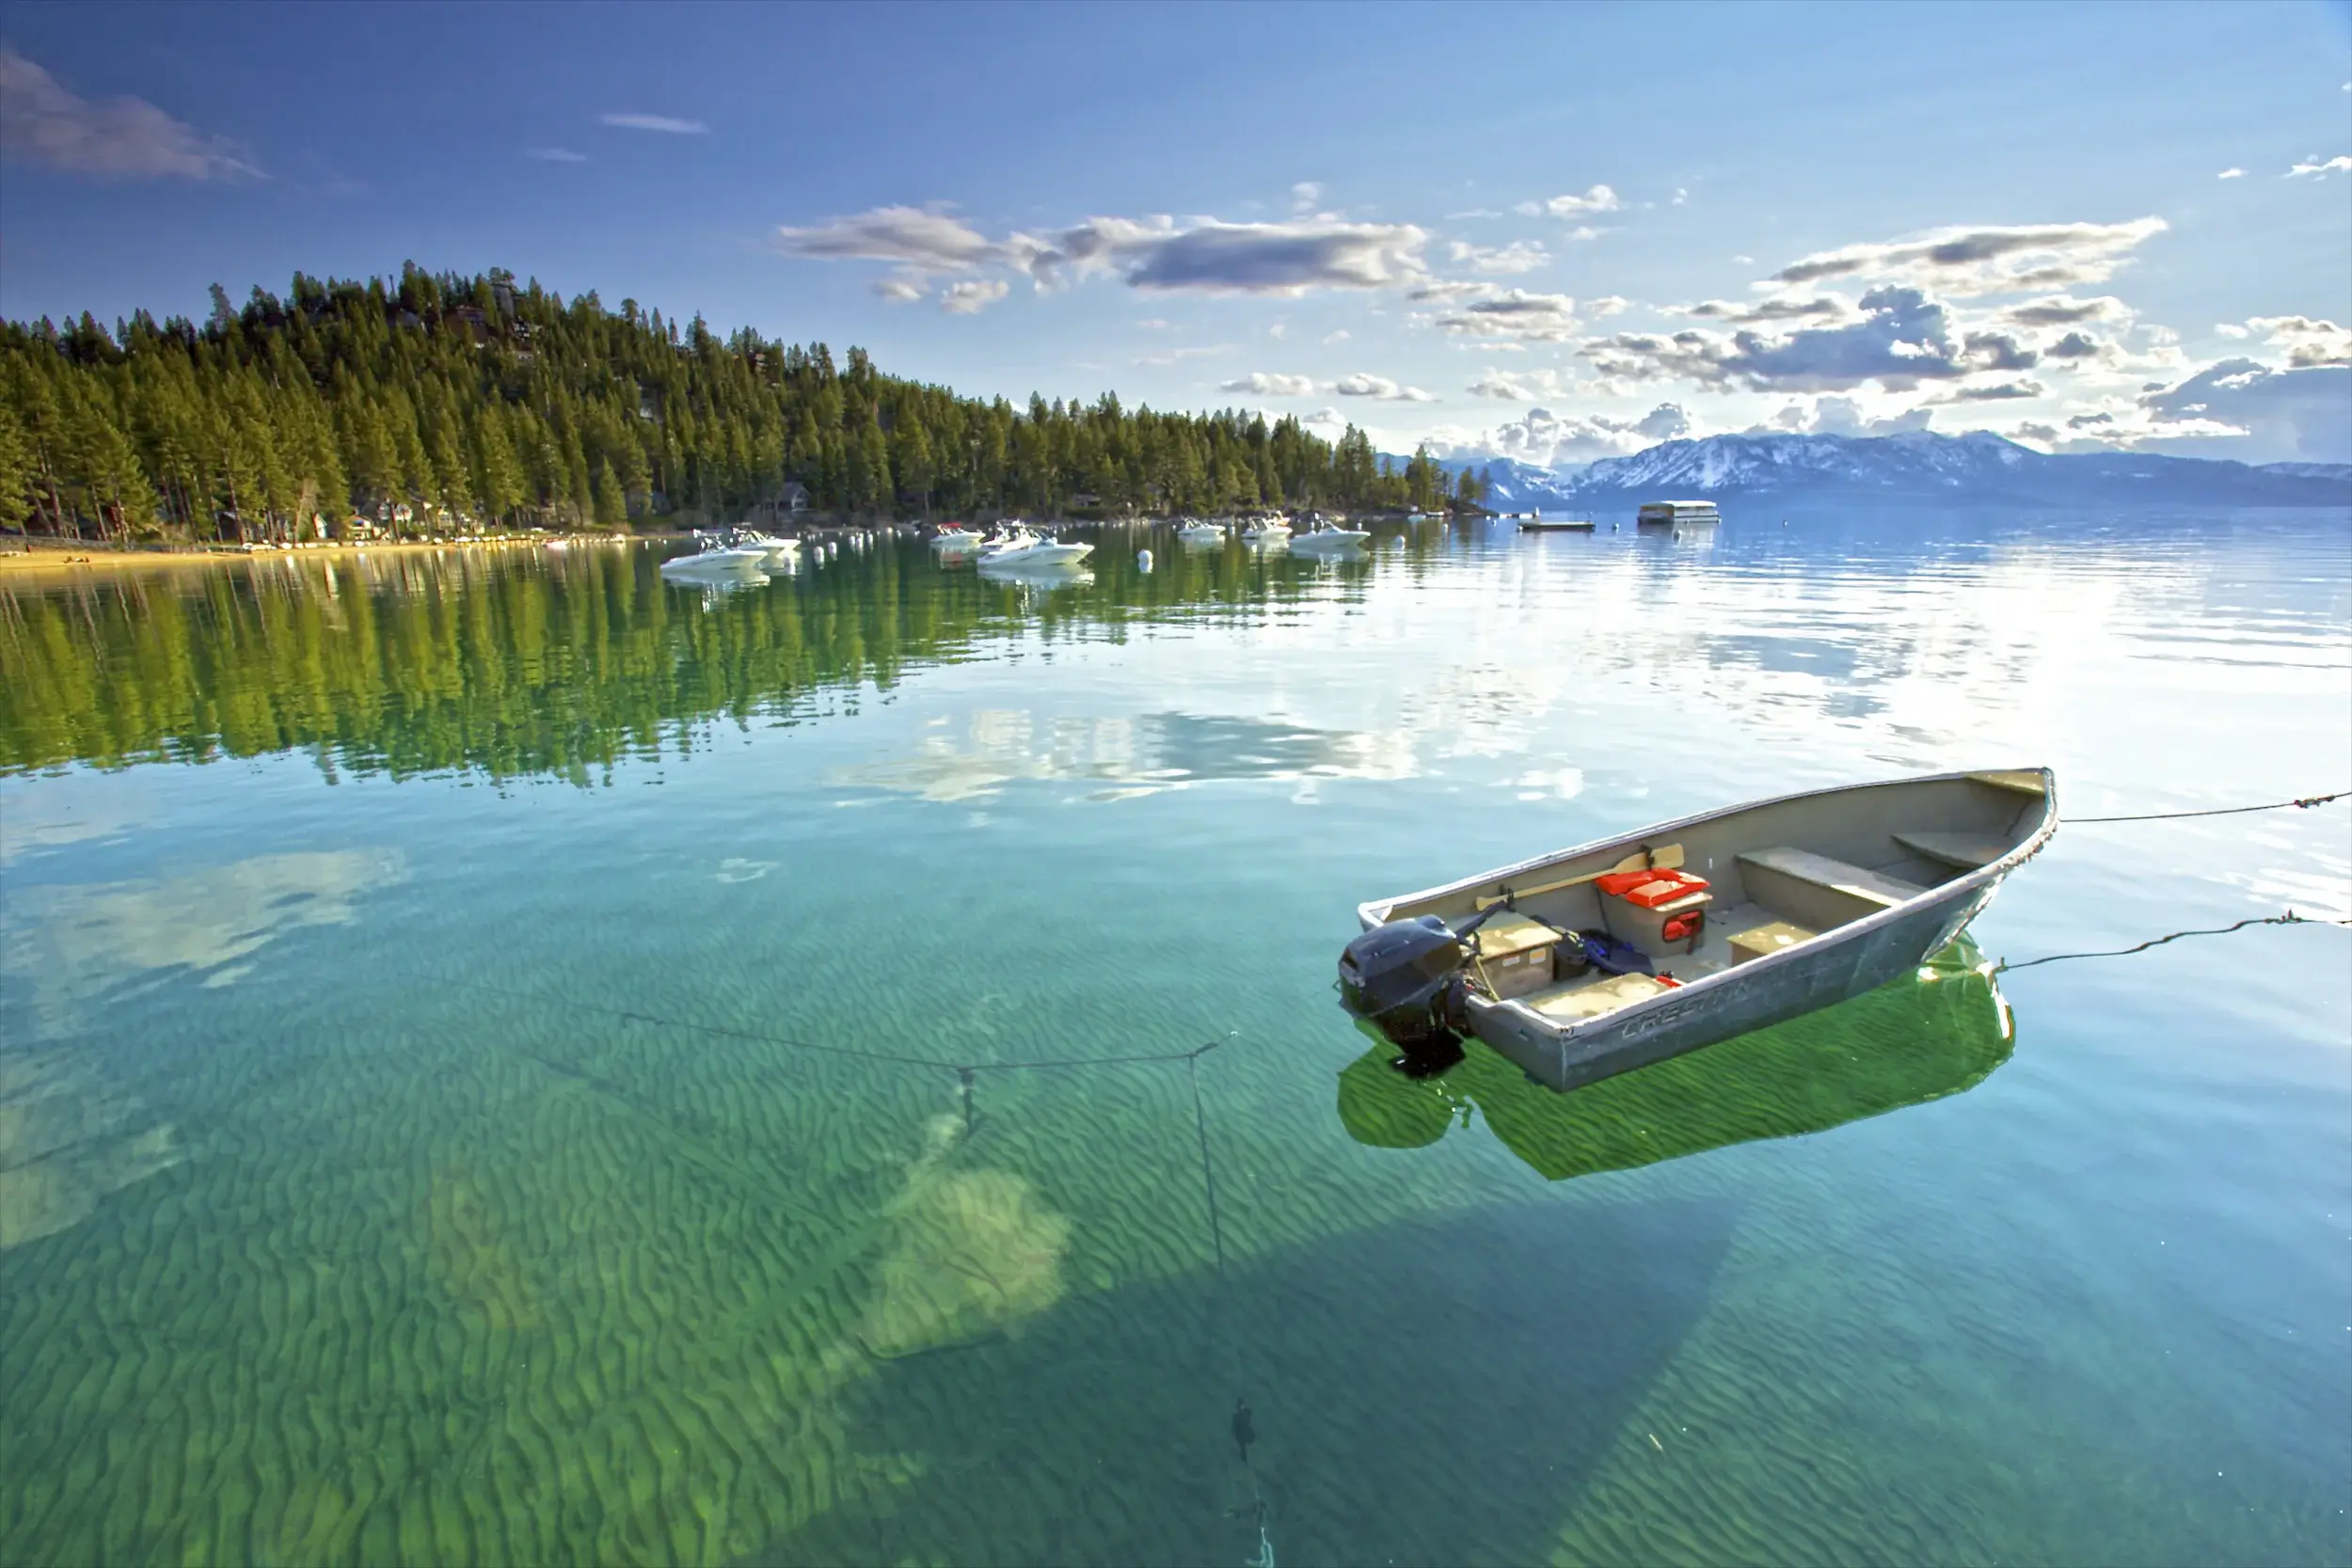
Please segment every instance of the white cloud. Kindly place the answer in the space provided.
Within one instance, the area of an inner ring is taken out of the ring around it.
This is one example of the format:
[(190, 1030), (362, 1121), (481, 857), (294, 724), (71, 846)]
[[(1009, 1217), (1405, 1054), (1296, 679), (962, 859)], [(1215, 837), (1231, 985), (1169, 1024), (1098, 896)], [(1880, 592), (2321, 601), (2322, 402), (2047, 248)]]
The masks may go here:
[(1321, 341), (1327, 346), (1350, 340), (1351, 335), (1348, 330), (1343, 328), (1335, 330), (1325, 337)]
[(861, 259), (891, 261), (922, 272), (958, 271), (1001, 258), (999, 248), (961, 221), (945, 214), (895, 205), (809, 228), (782, 227), (778, 231), (783, 249), (793, 255), (818, 259)]
[(1309, 375), (1254, 372), (1246, 376), (1219, 383), (1219, 390), (1231, 392), (1247, 392), (1262, 396), (1300, 397), (1312, 396), (1318, 388), (1314, 378)]
[(1279, 341), (1287, 339), (1289, 332), (1288, 323), (1278, 322), (1271, 325), (1267, 329), (1267, 335), (1274, 340)]
[(950, 313), (972, 315), (1007, 297), (1010, 286), (999, 279), (976, 280), (969, 279), (954, 282), (940, 293), (941, 309)]
[(1597, 239), (1607, 233), (1614, 231), (1613, 229), (1589, 226), (1580, 226), (1567, 232), (1566, 239), (1576, 243), (1586, 243)]
[(1561, 195), (1540, 201), (1527, 201), (1518, 204), (1516, 210), (1523, 215), (1534, 216), (1547, 214), (1563, 217), (1582, 214), (1621, 210), (1622, 203), (1617, 194), (1608, 184), (1596, 184), (1581, 195)]
[(1621, 296), (1608, 295), (1584, 301), (1584, 309), (1590, 314), (1598, 318), (1613, 317), (1622, 313), (1630, 307), (1631, 302)]
[(598, 117), (601, 123), (611, 127), (671, 135), (703, 135), (708, 132), (708, 126), (701, 121), (660, 115), (637, 113), (607, 113)]
[(1565, 342), (1581, 328), (1574, 313), (1576, 301), (1569, 295), (1534, 293), (1515, 289), (1494, 296), (1470, 301), (1454, 313), (1438, 318), (1438, 325), (1446, 331), (1474, 337)]
[(2241, 327), (2222, 324), (2217, 330), (2230, 337), (2262, 336), (2269, 346), (2286, 353), (2290, 370), (2352, 365), (2352, 330), (2328, 320), (2295, 316), (2249, 318)]
[(1324, 187), (1317, 182), (1298, 182), (1292, 186), (1293, 210), (1295, 214), (1302, 215), (1312, 212), (1321, 200)]
[(1531, 402), (1542, 397), (1557, 397), (1563, 394), (1567, 383), (1558, 371), (1547, 368), (1534, 368), (1506, 372), (1489, 366), (1484, 374), (1466, 388), (1471, 395), (1503, 401)]
[(922, 298), (923, 290), (915, 283), (904, 278), (892, 277), (876, 280), (871, 286), (872, 293), (884, 299), (896, 302), (912, 302)]
[(1778, 271), (1766, 286), (1805, 284), (1840, 277), (1896, 280), (1958, 297), (2104, 282), (2127, 261), (2132, 250), (2169, 227), (2163, 219), (2152, 216), (2113, 224), (2083, 223), (2007, 227), (1947, 228), (1914, 240), (1856, 245), (1806, 256)]
[(2103, 444), (2233, 458), (2253, 463), (2279, 461), (2352, 462), (2352, 369), (2333, 367), (2275, 371), (2246, 358), (2218, 361), (2170, 388), (2157, 387), (2141, 395), (2131, 412), (2081, 434)]
[(1359, 372), (1342, 378), (1332, 385), (1332, 390), (1343, 396), (1374, 398), (1381, 401), (1428, 403), (1437, 401), (1434, 395), (1415, 387), (1401, 385), (1391, 379)]
[(1603, 415), (1561, 416), (1545, 407), (1531, 408), (1526, 415), (1480, 435), (1452, 430), (1453, 450), (1447, 454), (1457, 459), (1479, 456), (1507, 457), (1537, 467), (1551, 467), (1629, 454), (1693, 432), (1686, 412), (1673, 404), (1661, 404), (1637, 420), (1621, 420)]
[(1145, 318), (1137, 321), (1135, 325), (1140, 329), (1157, 331), (1169, 329), (1170, 325), (1167, 320), (1159, 318)]
[(575, 150), (558, 147), (548, 147), (527, 150), (524, 155), (528, 158), (544, 162), (576, 164), (589, 161), (585, 155)]
[(1548, 263), (1551, 258), (1541, 243), (1520, 239), (1502, 247), (1482, 246), (1456, 241), (1449, 245), (1450, 258), (1456, 262), (1466, 262), (1476, 272), (1490, 275), (1515, 275), (1534, 270)]
[(1750, 434), (1808, 434), (1851, 436), (1879, 436), (1929, 429), (1932, 416), (1925, 407), (1895, 410), (1883, 415), (1867, 414), (1856, 400), (1840, 396), (1823, 396), (1807, 401), (1798, 400), (1786, 404), (1769, 420), (1752, 428)]
[(2246, 176), (2246, 170), (2241, 167), (2233, 166), (2219, 172), (2217, 178), (2224, 181), (2241, 179)]
[(1429, 236), (1413, 225), (1350, 223), (1323, 217), (1271, 224), (1191, 220), (1184, 227), (1164, 216), (1144, 220), (1095, 217), (1043, 239), (1019, 234), (1008, 243), (1020, 263), (1043, 288), (1100, 272), (1116, 272), (1131, 287), (1148, 290), (1295, 296), (1316, 289), (1364, 290), (1409, 286), (1425, 277), (1421, 252)]
[(1689, 194), (1687, 189), (1678, 187), (1674, 192), (1670, 201), (1670, 205), (1678, 206), (1686, 203)]
[(2007, 324), (2026, 327), (2071, 326), (2084, 322), (2106, 320), (2128, 320), (2132, 313), (2122, 301), (2113, 296), (2075, 297), (2058, 295), (2025, 302), (2000, 309), (1998, 319)]
[(0, 155), (69, 173), (102, 178), (145, 179), (167, 178), (237, 182), (262, 178), (262, 170), (240, 150), (227, 140), (202, 134), (145, 100), (125, 96), (96, 102), (76, 96), (33, 61), (10, 48), (0, 46)]
[(1810, 391), (1847, 390), (1874, 380), (1888, 390), (1906, 390), (1925, 380), (1955, 379), (1979, 369), (2011, 370), (2033, 363), (2033, 354), (2004, 334), (1986, 332), (1956, 336), (1947, 308), (1915, 289), (1881, 288), (1862, 297), (1858, 318), (1837, 325), (1804, 328), (1775, 340), (1748, 329), (1727, 335), (1689, 329), (1672, 334), (1625, 333), (1583, 344), (1583, 353), (1610, 378), (1634, 381), (1686, 379), (1710, 385)]
[(2322, 177), (2334, 172), (2352, 172), (2352, 155), (2340, 155), (2321, 161), (2315, 153), (2309, 160), (2293, 165), (2284, 178), (2310, 177)]

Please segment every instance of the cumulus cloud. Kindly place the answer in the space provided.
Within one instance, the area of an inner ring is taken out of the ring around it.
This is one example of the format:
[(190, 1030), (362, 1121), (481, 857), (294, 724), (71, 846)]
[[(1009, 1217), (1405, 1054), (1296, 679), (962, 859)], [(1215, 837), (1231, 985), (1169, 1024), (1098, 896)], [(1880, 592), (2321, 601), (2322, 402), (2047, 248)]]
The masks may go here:
[(2101, 351), (2099, 341), (2081, 331), (2070, 331), (2042, 351), (2045, 357), (2061, 361), (2076, 361), (2098, 356)]
[(1254, 372), (1246, 376), (1219, 383), (1220, 389), (1229, 392), (1245, 392), (1262, 396), (1302, 397), (1313, 395), (1317, 388), (1314, 378), (1303, 374)]
[(2235, 337), (2261, 336), (2271, 347), (2285, 353), (2290, 370), (2352, 365), (2352, 330), (2327, 320), (2299, 316), (2252, 317), (2237, 327), (2225, 323), (2219, 329), (2226, 335)]
[(708, 132), (708, 126), (701, 121), (660, 115), (638, 113), (609, 113), (598, 116), (600, 122), (611, 127), (671, 135), (703, 135)]
[(1374, 398), (1378, 400), (1426, 403), (1437, 401), (1433, 395), (1416, 387), (1403, 386), (1389, 378), (1357, 372), (1333, 383), (1332, 390), (1342, 396)]
[(1467, 388), (1470, 395), (1502, 401), (1531, 402), (1543, 397), (1559, 397), (1566, 388), (1565, 379), (1557, 371), (1542, 368), (1507, 372), (1489, 367), (1484, 374)]
[(1563, 416), (1542, 406), (1531, 408), (1524, 416), (1479, 435), (1467, 436), (1457, 432), (1451, 454), (1458, 458), (1483, 455), (1510, 458), (1540, 467), (1584, 463), (1606, 457), (1625, 455), (1692, 433), (1688, 416), (1677, 405), (1661, 404), (1639, 419), (1622, 420), (1604, 415)]
[(1455, 312), (1438, 318), (1438, 325), (1445, 330), (1468, 336), (1543, 341), (1569, 341), (1581, 327), (1575, 313), (1576, 301), (1569, 295), (1534, 293), (1515, 289), (1494, 296), (1470, 301)]
[(234, 182), (262, 178), (261, 169), (232, 143), (199, 132), (144, 100), (125, 95), (99, 102), (81, 98), (55, 79), (46, 70), (14, 50), (0, 45), (0, 155), (68, 173), (100, 178), (144, 179), (169, 178)]
[(1957, 297), (2038, 289), (2060, 289), (2109, 279), (2139, 245), (2169, 228), (2163, 219), (2152, 216), (2116, 224), (2081, 223), (2036, 226), (1947, 228), (1915, 240), (1851, 245), (1804, 257), (1773, 274), (1772, 283), (1797, 286), (1842, 277), (1895, 280)]
[(1312, 212), (1320, 201), (1323, 194), (1323, 186), (1317, 182), (1297, 182), (1292, 187), (1293, 207), (1295, 214), (1305, 214)]
[(1926, 407), (1916, 407), (1879, 416), (1868, 415), (1855, 400), (1840, 396), (1822, 396), (1808, 402), (1791, 401), (1769, 420), (1752, 428), (1748, 434), (1803, 434), (1871, 437), (1922, 431), (1930, 428), (1931, 414)]
[(1458, 263), (1467, 263), (1476, 272), (1491, 275), (1515, 275), (1534, 270), (1548, 263), (1552, 258), (1539, 242), (1520, 240), (1500, 247), (1486, 247), (1461, 242), (1453, 242), (1450, 246), (1450, 259)]
[(968, 315), (976, 314), (1007, 296), (1009, 285), (999, 279), (967, 279), (955, 282), (941, 292), (940, 306), (946, 312)]
[(953, 272), (1000, 259), (1000, 248), (961, 220), (941, 213), (902, 206), (890, 206), (810, 228), (780, 227), (778, 240), (787, 254), (815, 259), (855, 259), (891, 261), (921, 272)]
[(2173, 386), (2156, 388), (2139, 396), (2133, 420), (2115, 421), (2111, 444), (2127, 444), (2137, 449), (2229, 457), (2254, 463), (2280, 461), (2352, 462), (2352, 370), (2341, 366), (2277, 371), (2248, 359), (2230, 359), (2209, 366)]
[(1516, 210), (1522, 214), (1532, 216), (1547, 214), (1564, 217), (1581, 214), (1618, 211), (1622, 204), (1618, 195), (1608, 184), (1596, 184), (1581, 195), (1561, 195), (1540, 201), (1520, 202)]
[(586, 155), (571, 150), (558, 147), (549, 147), (527, 150), (524, 155), (532, 160), (556, 163), (584, 163), (588, 161)]
[(1584, 301), (1584, 309), (1590, 314), (1597, 318), (1612, 317), (1622, 313), (1630, 307), (1631, 301), (1622, 296), (1607, 295)]
[(2233, 166), (2219, 172), (2217, 178), (2225, 181), (2244, 178), (2247, 171), (2241, 167)]
[(1581, 350), (1607, 377), (1633, 381), (1689, 379), (1716, 387), (1743, 387), (1757, 390), (1845, 391), (1873, 381), (1889, 391), (1910, 390), (1923, 382), (1956, 379), (1977, 370), (2031, 362), (2015, 341), (1989, 332), (1956, 338), (1946, 308), (1914, 288), (1883, 287), (1862, 296), (1859, 320), (1836, 326), (1802, 329), (1774, 340), (1748, 329), (1726, 335), (1692, 329), (1671, 334), (1624, 333), (1587, 342)]
[(916, 284), (907, 279), (893, 277), (876, 280), (871, 286), (872, 293), (884, 299), (896, 302), (913, 302), (922, 297), (923, 290)]
[(2294, 165), (2283, 178), (2312, 177), (2322, 178), (2333, 172), (2352, 172), (2352, 155), (2340, 155), (2321, 161), (2315, 153), (2311, 158)]

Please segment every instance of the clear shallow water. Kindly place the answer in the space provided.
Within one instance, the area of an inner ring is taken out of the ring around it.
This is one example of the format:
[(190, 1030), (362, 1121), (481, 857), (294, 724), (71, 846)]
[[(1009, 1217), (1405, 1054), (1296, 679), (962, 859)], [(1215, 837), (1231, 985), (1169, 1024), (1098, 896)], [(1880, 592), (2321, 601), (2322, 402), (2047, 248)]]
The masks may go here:
[[(1330, 964), (1357, 900), (1730, 800), (1936, 767), (2051, 763), (2070, 815), (2245, 803), (2352, 782), (2352, 534), (2341, 515), (2164, 518), (1808, 518), (1694, 542), (1423, 531), (1367, 562), (1320, 566), (1106, 533), (1089, 585), (1006, 588), (889, 546), (731, 596), (661, 586), (644, 553), (281, 564), (0, 598), (5, 1122), (0, 1122), (0, 1552), (11, 1560), (1236, 1561), (1258, 1552), (1258, 1504), (1281, 1562), (1587, 1560), (2344, 1561), (2352, 1544), (2352, 940), (2340, 928), (2265, 928), (2121, 958), (1910, 986), (1561, 1101), (1477, 1057), (1431, 1091), (1384, 1076), (1331, 1001)], [(2352, 832), (2344, 809), (2065, 830), (1974, 928), (1986, 956), (2021, 959), (2295, 909), (2352, 913)], [(1245, 1392), (1260, 1436), (1243, 1466), (1227, 1424)]]

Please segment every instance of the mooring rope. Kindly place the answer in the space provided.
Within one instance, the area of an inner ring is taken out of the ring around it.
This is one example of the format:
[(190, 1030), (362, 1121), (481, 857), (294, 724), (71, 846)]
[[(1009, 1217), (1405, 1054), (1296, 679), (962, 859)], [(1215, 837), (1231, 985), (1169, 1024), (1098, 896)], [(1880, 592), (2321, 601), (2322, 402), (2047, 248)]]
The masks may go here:
[(2065, 824), (2086, 824), (2150, 821), (2246, 814), (2290, 808), (2307, 809), (2352, 796), (2352, 789), (2310, 797), (2255, 805), (2175, 812), (2092, 817), (2061, 817)]
[(457, 987), (519, 1001), (566, 1007), (633, 1022), (825, 1054), (953, 1072), (965, 1077), (983, 1071), (1017, 1071), (1191, 1062), (1227, 1043), (1232, 1035), (1210, 1040), (1188, 1051), (1153, 1053), (969, 1063), (811, 1041), (757, 1031), (697, 1022), (536, 991), (496, 986), (483, 982), (409, 974), (405, 977), (427, 984)]
[(2059, 954), (2014, 963), (2004, 961), (1994, 966), (1992, 972), (1996, 974), (2017, 971), (2053, 962), (2083, 958), (2130, 956), (2185, 938), (2224, 935), (2252, 927), (2303, 925), (2321, 925), (2352, 927), (2352, 921), (2328, 917), (2309, 917), (2289, 911), (2280, 915), (2248, 918), (2226, 927), (2178, 931), (2122, 949)]

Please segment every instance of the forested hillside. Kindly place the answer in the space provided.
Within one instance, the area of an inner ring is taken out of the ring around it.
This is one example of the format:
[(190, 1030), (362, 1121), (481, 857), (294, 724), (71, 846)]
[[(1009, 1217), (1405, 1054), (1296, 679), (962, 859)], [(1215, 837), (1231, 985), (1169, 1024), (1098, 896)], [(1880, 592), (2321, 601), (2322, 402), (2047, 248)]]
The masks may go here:
[(804, 485), (816, 510), (839, 516), (1213, 511), (1265, 504), (1429, 506), (1443, 499), (1447, 478), (1424, 454), (1401, 467), (1380, 459), (1359, 431), (1326, 442), (1291, 419), (1127, 411), (1108, 393), (1090, 404), (1031, 398), (1025, 409), (882, 374), (856, 347), (837, 366), (826, 345), (771, 342), (746, 328), (722, 340), (698, 316), (683, 326), (626, 299), (614, 313), (592, 291), (569, 301), (500, 270), (469, 278), (410, 267), (397, 280), (322, 281), (296, 275), (285, 299), (256, 288), (241, 311), (216, 285), (206, 323), (137, 315), (109, 332), (86, 312), (78, 323), (0, 325), (0, 527), (109, 538), (283, 538), (341, 531), (353, 520), (427, 534), (488, 525), (553, 527), (734, 520)]

